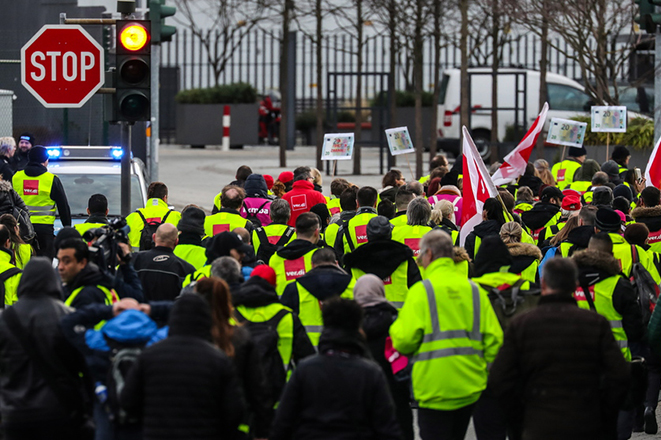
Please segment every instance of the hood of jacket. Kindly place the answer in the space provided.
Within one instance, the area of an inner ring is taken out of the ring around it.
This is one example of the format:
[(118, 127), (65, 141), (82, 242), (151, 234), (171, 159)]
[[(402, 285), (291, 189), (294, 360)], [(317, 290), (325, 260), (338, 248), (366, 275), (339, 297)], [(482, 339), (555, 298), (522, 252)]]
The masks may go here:
[(179, 235), (179, 240), (178, 245), (194, 245), (198, 246), (203, 247), (202, 242), (202, 237), (198, 234), (194, 232), (188, 231), (182, 231)]
[(314, 268), (296, 280), (297, 282), (317, 298), (323, 301), (328, 298), (342, 294), (351, 282), (352, 276), (336, 265), (322, 265)]
[(655, 232), (661, 230), (661, 205), (653, 207), (637, 207), (631, 212), (631, 216), (638, 222), (646, 224), (651, 232)]
[(551, 203), (545, 202), (540, 202), (535, 204), (532, 209), (521, 214), (521, 218), (524, 224), (530, 229), (535, 230), (542, 228), (560, 211), (560, 207)]
[(614, 258), (611, 254), (590, 249), (586, 249), (573, 254), (572, 258), (578, 266), (579, 272), (579, 279), (583, 285), (586, 281), (588, 285), (592, 285), (602, 280), (612, 277), (621, 273), (621, 269), (618, 260)]
[(108, 288), (112, 288), (113, 284), (112, 280), (109, 275), (102, 272), (96, 264), (89, 262), (86, 267), (81, 270), (71, 283), (67, 285), (67, 291), (72, 292), (79, 287), (86, 286), (95, 286), (100, 285)]
[(542, 257), (542, 253), (538, 247), (532, 244), (528, 243), (508, 243), (507, 246), (512, 257), (530, 257), (541, 261)]
[(565, 241), (573, 244), (580, 248), (585, 249), (588, 247), (589, 241), (594, 234), (594, 226), (588, 225), (583, 225), (585, 226), (580, 226), (570, 231)]
[(501, 227), (498, 221), (494, 220), (487, 220), (483, 221), (474, 227), (473, 231), (478, 237), (483, 238), (492, 235), (499, 235)]
[(5, 192), (9, 193), (11, 192), (13, 188), (11, 182), (4, 180), (0, 180), (0, 192), (5, 193)]
[(397, 268), (402, 263), (413, 257), (413, 251), (407, 246), (401, 243), (391, 240), (375, 240), (377, 241), (368, 242), (357, 248), (356, 250), (345, 255), (343, 260), (344, 264), (347, 269), (355, 268), (361, 270), (366, 273), (372, 273), (382, 279), (391, 275)]
[(212, 316), (210, 307), (207, 301), (200, 295), (193, 293), (188, 293), (180, 296), (173, 305), (168, 322), (169, 326), (169, 336), (184, 336), (195, 337), (211, 341)]
[(274, 287), (267, 281), (261, 277), (257, 276), (253, 276), (240, 286), (238, 290), (232, 293), (232, 301), (234, 306), (242, 305), (246, 307), (253, 308), (266, 306), (278, 302), (278, 297)]
[(285, 259), (289, 260), (293, 260), (301, 257), (312, 250), (318, 247), (314, 244), (306, 240), (300, 239), (295, 239), (287, 245), (281, 249), (276, 252), (279, 256)]
[(352, 332), (344, 329), (324, 327), (319, 340), (319, 353), (323, 354), (331, 351), (342, 352), (367, 358), (371, 358), (365, 339), (359, 332)]
[(450, 220), (444, 217), (439, 225), (442, 228), (446, 228), (452, 231), (458, 231), (459, 229), (455, 223), (454, 223)]
[(105, 351), (111, 351), (111, 345), (116, 346), (123, 346), (127, 345), (136, 346), (140, 346), (147, 345), (154, 337), (158, 331), (158, 326), (151, 318), (141, 311), (135, 310), (127, 310), (116, 317), (110, 320), (99, 330), (90, 329), (86, 331), (85, 336), (86, 343), (91, 349)]
[(267, 199), (268, 197), (268, 189), (263, 177), (261, 174), (250, 174), (244, 184), (244, 188), (247, 197), (255, 197)]
[(25, 168), (24, 170), (26, 175), (30, 177), (36, 177), (41, 175), (47, 172), (47, 168), (41, 164), (35, 163), (28, 163)]
[(54, 298), (58, 300), (62, 298), (62, 291), (61, 284), (52, 266), (52, 262), (48, 258), (42, 257), (32, 257), (24, 269), (17, 291), (17, 295), (19, 299), (24, 296), (46, 296)]
[(294, 182), (292, 186), (292, 190), (307, 191), (314, 191), (314, 186), (312, 182), (305, 180), (300, 180), (295, 182)]

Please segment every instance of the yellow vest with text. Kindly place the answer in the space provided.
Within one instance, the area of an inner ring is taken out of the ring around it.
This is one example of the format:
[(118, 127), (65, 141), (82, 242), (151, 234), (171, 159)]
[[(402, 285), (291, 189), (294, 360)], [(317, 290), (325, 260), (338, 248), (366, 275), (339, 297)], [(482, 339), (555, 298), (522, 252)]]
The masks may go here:
[(54, 174), (47, 172), (35, 177), (28, 176), (22, 170), (15, 173), (12, 180), (13, 188), (23, 200), (28, 207), (31, 223), (36, 224), (44, 224), (53, 225), (55, 221), (56, 209), (55, 201), (51, 197), (51, 193), (55, 176)]
[(282, 257), (276, 252), (269, 260), (269, 266), (274, 269), (276, 276), (276, 292), (279, 298), (281, 296), (288, 285), (312, 269), (312, 255), (318, 250), (316, 247), (297, 259), (289, 260)]
[[(152, 198), (147, 200), (146, 207), (138, 209), (147, 221), (161, 221), (170, 210), (169, 206), (161, 198)], [(137, 212), (133, 212), (125, 218), (130, 229), (128, 236), (130, 245), (134, 248), (139, 248), (141, 234), (145, 224), (140, 216)], [(177, 226), (181, 218), (181, 214), (173, 209), (168, 215), (165, 223), (171, 224)]]
[(576, 172), (581, 166), (579, 162), (572, 160), (566, 159), (561, 162), (555, 164), (552, 168), (552, 174), (557, 183), (558, 189), (563, 190), (574, 181), (574, 176)]
[[(299, 318), (307, 333), (312, 345), (316, 348), (318, 345), (320, 336), (323, 329), (323, 321), (320, 301), (299, 283), (295, 282), (298, 293), (299, 309)], [(347, 299), (353, 299), (353, 287), (356, 281), (352, 279), (348, 287), (340, 296)]]
[(338, 198), (333, 198), (329, 200), (328, 199), (327, 207), (331, 215), (331, 216), (339, 213), (343, 211), (342, 210), (340, 204), (340, 199)]
[[(262, 227), (269, 241), (273, 240), (273, 244), (277, 243), (277, 242), (282, 236), (286, 231), (289, 226), (285, 225), (273, 223)], [(257, 255), (261, 242), (259, 237), (255, 230), (253, 230), (252, 235), (252, 244), (254, 249), (255, 255)], [(289, 241), (285, 245), (296, 239), (296, 234), (294, 231)]]
[[(408, 267), (409, 261), (405, 261), (400, 264), (390, 276), (383, 280), (386, 299), (390, 302), (392, 306), (399, 310), (403, 307), (405, 301), (409, 290), (408, 285)], [(354, 279), (357, 280), (367, 273), (357, 268), (352, 268), (351, 273)]]
[(429, 226), (415, 225), (410, 225), (406, 224), (404, 225), (394, 227), (392, 231), (392, 240), (404, 244), (413, 250), (414, 258), (418, 257), (420, 249), (419, 243), (422, 237), (427, 233), (433, 229)]
[(248, 220), (242, 217), (238, 214), (226, 212), (220, 212), (205, 218), (204, 227), (205, 235), (210, 237), (223, 232), (230, 231), (240, 227), (245, 229)]
[(369, 221), (378, 215), (371, 212), (363, 212), (350, 219), (347, 226), (347, 230), (344, 234), (343, 238), (344, 248), (344, 253), (348, 253), (352, 251), (347, 240), (350, 237), (354, 250), (367, 242), (367, 237), (366, 228)]

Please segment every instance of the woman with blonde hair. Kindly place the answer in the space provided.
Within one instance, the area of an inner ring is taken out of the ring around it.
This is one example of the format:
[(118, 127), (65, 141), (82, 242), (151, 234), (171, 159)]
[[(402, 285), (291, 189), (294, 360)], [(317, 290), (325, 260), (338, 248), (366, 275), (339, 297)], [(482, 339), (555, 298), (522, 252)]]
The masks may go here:
[(524, 280), (534, 283), (538, 282), (538, 269), (542, 256), (541, 252), (537, 246), (527, 243), (522, 243), (521, 239), (523, 232), (521, 225), (515, 222), (508, 222), (503, 224), (500, 230), (500, 237), (506, 245), (512, 257), (513, 262), (508, 271), (511, 273), (520, 274)]
[(549, 163), (543, 159), (539, 159), (534, 162), (534, 166), (540, 178), (545, 185), (556, 186), (555, 180), (550, 170)]

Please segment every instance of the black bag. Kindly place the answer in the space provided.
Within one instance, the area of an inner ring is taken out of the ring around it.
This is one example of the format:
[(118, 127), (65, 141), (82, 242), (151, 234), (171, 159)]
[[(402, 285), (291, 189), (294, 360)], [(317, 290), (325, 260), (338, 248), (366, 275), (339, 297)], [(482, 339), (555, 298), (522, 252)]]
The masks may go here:
[(4, 283), (13, 276), (22, 272), (22, 270), (18, 268), (14, 267), (7, 270), (1, 273), (0, 274), (0, 294), (1, 298), (0, 302), (1, 304), (1, 308), (4, 309), (5, 307), (5, 295), (6, 291)]
[(119, 399), (122, 391), (125, 385), (125, 380), (129, 371), (136, 361), (142, 352), (142, 347), (124, 347), (126, 348), (113, 349), (110, 361), (111, 361), (106, 382), (107, 396), (106, 410), (109, 414), (109, 418), (121, 425), (136, 424), (139, 422), (139, 418), (130, 418), (124, 409), (122, 409), (119, 403)]
[(256, 257), (257, 260), (260, 260), (267, 264), (272, 255), (283, 247), (289, 242), (295, 231), (295, 228), (288, 226), (284, 233), (276, 243), (272, 244), (268, 241), (268, 237), (264, 229), (260, 225), (255, 231), (260, 241), (260, 243)]
[(513, 285), (503, 290), (490, 286), (480, 285), (488, 292), (488, 296), (501, 326), (505, 330), (514, 316), (536, 307), (540, 297), (541, 291), (538, 287), (526, 290), (520, 288), (526, 280), (521, 279)]
[(278, 349), (279, 335), (277, 331), (277, 327), (279, 323), (290, 311), (283, 308), (269, 320), (262, 322), (257, 322), (249, 321), (237, 310), (235, 310), (237, 320), (245, 325), (250, 332), (255, 348), (258, 352), (260, 362), (266, 377), (274, 402), (278, 401), (286, 383), (286, 378), (287, 372), (282, 358)]
[(4, 204), (2, 208), (0, 208), (0, 215), (7, 214), (11, 214), (16, 220), (19, 226), (19, 234), (24, 242), (31, 244), (35, 241), (36, 235), (34, 228), (31, 222), (29, 212), (22, 209), (16, 204), (14, 194), (10, 195), (11, 206), (8, 204)]
[(268, 200), (262, 204), (257, 210), (254, 215), (252, 214), (246, 209), (247, 216), (246, 219), (252, 223), (255, 228), (260, 227), (262, 226), (261, 222), (258, 218), (257, 215), (262, 209), (266, 204), (270, 202), (270, 200)]
[(643, 323), (646, 327), (650, 320), (652, 312), (657, 302), (658, 286), (647, 269), (640, 263), (638, 255), (638, 250), (636, 246), (632, 244), (632, 258), (631, 281), (637, 296), (637, 301), (641, 309), (643, 319)]
[(153, 248), (153, 241), (152, 237), (153, 235), (161, 224), (165, 223), (168, 217), (172, 210), (169, 210), (161, 220), (153, 220), (148, 222), (140, 210), (137, 210), (137, 212), (141, 218), (144, 224), (144, 226), (141, 232), (139, 244), (139, 251), (149, 250)]

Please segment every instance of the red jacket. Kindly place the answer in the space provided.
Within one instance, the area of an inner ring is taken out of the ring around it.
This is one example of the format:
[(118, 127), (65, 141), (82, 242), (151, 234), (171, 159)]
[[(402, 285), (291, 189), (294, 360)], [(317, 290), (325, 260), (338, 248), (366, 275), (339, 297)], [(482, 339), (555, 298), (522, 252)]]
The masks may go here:
[(295, 226), (296, 220), (301, 213), (309, 212), (312, 207), (320, 203), (326, 204), (327, 202), (323, 194), (315, 190), (312, 182), (301, 180), (294, 183), (292, 187), (292, 190), (283, 195), (283, 199), (289, 203), (291, 210), (291, 217), (288, 224), (291, 226)]

